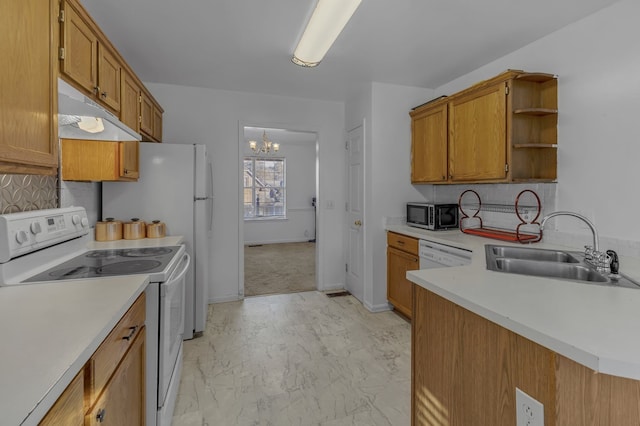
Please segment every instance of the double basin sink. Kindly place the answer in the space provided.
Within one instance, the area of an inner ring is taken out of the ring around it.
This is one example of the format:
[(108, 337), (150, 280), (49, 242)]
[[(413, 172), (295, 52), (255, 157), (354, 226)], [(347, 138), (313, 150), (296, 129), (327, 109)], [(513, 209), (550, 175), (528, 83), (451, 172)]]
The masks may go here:
[(640, 288), (636, 283), (623, 276), (613, 280), (606, 274), (598, 271), (592, 266), (584, 261), (584, 257), (582, 253), (543, 249), (495, 245), (485, 245), (487, 269), (494, 271), (575, 281), (587, 282), (595, 284), (614, 285), (621, 287)]

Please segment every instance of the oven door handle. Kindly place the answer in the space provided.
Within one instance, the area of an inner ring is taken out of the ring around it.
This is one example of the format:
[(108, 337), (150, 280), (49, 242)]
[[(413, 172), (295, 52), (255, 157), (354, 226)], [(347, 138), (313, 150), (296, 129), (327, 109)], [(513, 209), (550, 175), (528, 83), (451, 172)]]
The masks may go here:
[(184, 263), (184, 266), (180, 272), (174, 272), (167, 282), (168, 285), (170, 285), (174, 282), (181, 280), (187, 272), (191, 262), (191, 258), (188, 253), (185, 253), (180, 263)]

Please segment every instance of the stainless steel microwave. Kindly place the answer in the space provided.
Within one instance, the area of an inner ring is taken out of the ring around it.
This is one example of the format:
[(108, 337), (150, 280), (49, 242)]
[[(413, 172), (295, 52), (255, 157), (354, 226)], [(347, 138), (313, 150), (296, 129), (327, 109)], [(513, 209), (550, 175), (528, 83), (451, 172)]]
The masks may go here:
[(420, 228), (437, 231), (438, 230), (457, 229), (459, 226), (458, 204), (424, 203), (414, 202), (406, 204), (406, 218), (407, 225)]

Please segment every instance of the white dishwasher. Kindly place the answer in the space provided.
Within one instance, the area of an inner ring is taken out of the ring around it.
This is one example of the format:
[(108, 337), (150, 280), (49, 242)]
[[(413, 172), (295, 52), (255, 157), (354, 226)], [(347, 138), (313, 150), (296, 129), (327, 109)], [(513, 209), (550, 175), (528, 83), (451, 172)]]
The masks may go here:
[(419, 247), (420, 269), (430, 269), (457, 266), (462, 266), (471, 263), (472, 252), (473, 251), (435, 242), (421, 239), (419, 242)]

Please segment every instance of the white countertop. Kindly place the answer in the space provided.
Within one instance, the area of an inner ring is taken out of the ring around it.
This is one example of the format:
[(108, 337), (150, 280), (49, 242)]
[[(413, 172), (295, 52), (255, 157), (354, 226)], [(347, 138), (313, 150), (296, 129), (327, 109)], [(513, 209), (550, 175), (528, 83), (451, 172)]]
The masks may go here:
[(149, 238), (130, 240), (121, 239), (121, 240), (98, 242), (100, 241), (91, 241), (86, 247), (91, 250), (102, 249), (121, 249), (128, 248), (151, 247), (162, 247), (173, 246), (181, 244), (185, 241), (182, 236), (168, 236), (161, 238)]
[(36, 424), (49, 409), (132, 304), (147, 286), (149, 280), (143, 275), (31, 284), (0, 287), (0, 339), (2, 346), (0, 361), (0, 409), (1, 423), (9, 425)]
[[(497, 272), (486, 269), (484, 244), (527, 246), (464, 234), (459, 231), (431, 232), (405, 226), (388, 226), (386, 230), (472, 250), (472, 264), (465, 266), (407, 272), (407, 279), (487, 319), (598, 372), (640, 380), (640, 340), (638, 336), (640, 324), (640, 289), (631, 289)], [(620, 271), (637, 280), (640, 276), (640, 260), (620, 257)], [(558, 248), (581, 251), (574, 247), (561, 247), (540, 242), (530, 246), (542, 248)]]
[[(81, 280), (60, 281), (22, 285), (0, 286), (0, 340), (2, 347), (0, 358), (0, 423), (11, 425), (34, 425), (38, 423), (148, 284), (148, 278), (145, 274)], [(112, 249), (165, 246), (175, 246), (183, 243), (183, 236), (171, 236), (163, 238), (151, 238), (105, 242), (89, 241), (86, 249)]]

